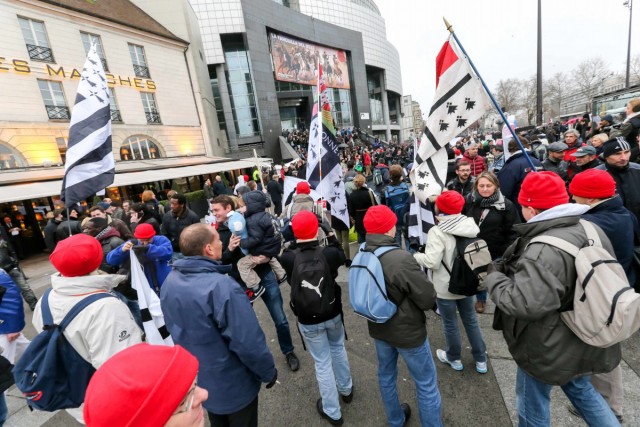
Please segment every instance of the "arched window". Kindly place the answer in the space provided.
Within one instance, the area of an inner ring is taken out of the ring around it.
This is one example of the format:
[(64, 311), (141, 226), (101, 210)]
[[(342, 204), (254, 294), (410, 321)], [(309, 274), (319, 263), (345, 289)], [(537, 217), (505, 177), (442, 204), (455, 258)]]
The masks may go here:
[(26, 163), (22, 155), (14, 149), (8, 145), (4, 143), (0, 142), (0, 170), (20, 168), (26, 167)]
[(147, 159), (154, 159), (163, 157), (158, 144), (152, 138), (145, 135), (136, 135), (130, 137), (121, 145), (120, 152), (120, 159), (123, 161)]

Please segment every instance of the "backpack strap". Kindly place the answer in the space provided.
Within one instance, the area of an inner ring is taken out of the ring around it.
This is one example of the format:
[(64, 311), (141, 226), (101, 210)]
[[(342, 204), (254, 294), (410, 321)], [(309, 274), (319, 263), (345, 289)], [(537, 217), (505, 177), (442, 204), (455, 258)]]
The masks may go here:
[(50, 326), (54, 324), (48, 301), (49, 295), (53, 288), (48, 288), (45, 292), (43, 296), (41, 305), (41, 309), (43, 320), (43, 326)]
[(595, 246), (602, 247), (602, 243), (600, 239), (599, 235), (594, 225), (590, 222), (586, 220), (580, 219), (579, 221), (580, 225), (584, 228), (588, 240)]
[(396, 246), (382, 246), (375, 250), (373, 253), (377, 258), (380, 258), (387, 253), (391, 251), (397, 249), (401, 249)]
[(555, 247), (563, 251), (568, 253), (576, 258), (580, 249), (576, 246), (560, 238), (552, 236), (543, 235), (532, 238), (526, 247), (534, 243), (544, 243)]
[(96, 301), (108, 297), (115, 297), (110, 293), (105, 291), (92, 294), (84, 298), (73, 306), (60, 323), (58, 327), (60, 329), (61, 333), (77, 315), (86, 307)]

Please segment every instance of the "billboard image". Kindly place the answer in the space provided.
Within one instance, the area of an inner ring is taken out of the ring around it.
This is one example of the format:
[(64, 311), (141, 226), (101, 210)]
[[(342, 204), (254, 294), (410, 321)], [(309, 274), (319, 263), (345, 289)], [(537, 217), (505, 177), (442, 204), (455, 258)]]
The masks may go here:
[(306, 85), (317, 85), (317, 65), (319, 59), (323, 67), (325, 83), (328, 87), (344, 89), (350, 88), (346, 55), (344, 51), (318, 45), (275, 33), (269, 33), (270, 45), (276, 80), (291, 82)]

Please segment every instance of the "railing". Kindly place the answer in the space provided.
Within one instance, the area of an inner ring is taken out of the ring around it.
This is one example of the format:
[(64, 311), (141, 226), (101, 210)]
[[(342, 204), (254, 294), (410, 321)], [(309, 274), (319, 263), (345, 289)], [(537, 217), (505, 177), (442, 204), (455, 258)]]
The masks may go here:
[(111, 121), (114, 122), (122, 122), (122, 119), (121, 114), (119, 110), (113, 110), (113, 108), (110, 112)]
[(147, 66), (138, 65), (134, 64), (133, 66), (136, 77), (145, 78), (150, 78), (149, 69)]
[(47, 47), (40, 46), (28, 44), (27, 45), (28, 52), (30, 59), (41, 61), (50, 62), (54, 62), (53, 54), (51, 49)]
[(159, 113), (155, 111), (151, 111), (153, 112), (145, 112), (147, 121), (147, 123), (152, 124), (161, 124), (161, 121)]
[(69, 108), (65, 106), (55, 106), (45, 105), (48, 115), (49, 119), (56, 120), (70, 120), (71, 116)]

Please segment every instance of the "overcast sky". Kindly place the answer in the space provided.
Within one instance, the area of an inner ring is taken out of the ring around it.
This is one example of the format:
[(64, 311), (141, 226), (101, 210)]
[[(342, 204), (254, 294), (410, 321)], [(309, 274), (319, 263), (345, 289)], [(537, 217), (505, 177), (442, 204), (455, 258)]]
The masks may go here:
[[(459, 39), (490, 89), (494, 90), (499, 80), (510, 78), (526, 78), (536, 73), (537, 25), (537, 0), (375, 0), (386, 22), (387, 39), (395, 45), (400, 55), (404, 95), (412, 95), (414, 100), (419, 101), (423, 112), (431, 106), (435, 87), (435, 57), (448, 36), (442, 17), (446, 17), (452, 25)], [(543, 80), (558, 72), (570, 72), (581, 60), (600, 55), (612, 71), (625, 73), (629, 18), (629, 9), (623, 5), (623, 0), (542, 0), (542, 30)], [(633, 9), (632, 55), (640, 53), (640, 1), (636, 0)]]

